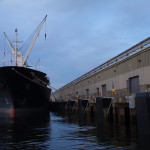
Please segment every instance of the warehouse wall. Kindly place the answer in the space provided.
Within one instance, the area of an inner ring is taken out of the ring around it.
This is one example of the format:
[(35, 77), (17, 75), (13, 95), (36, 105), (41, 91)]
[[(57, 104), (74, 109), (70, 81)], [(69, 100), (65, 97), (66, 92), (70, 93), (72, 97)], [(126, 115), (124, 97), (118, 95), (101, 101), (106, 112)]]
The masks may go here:
[(97, 96), (103, 96), (102, 93), (102, 85), (104, 88), (106, 84), (106, 96), (109, 97), (113, 96), (112, 93), (112, 89), (116, 89), (116, 96), (120, 97), (134, 94), (135, 93), (130, 93), (130, 81), (132, 77), (138, 77), (139, 79), (140, 92), (149, 91), (150, 91), (150, 48), (148, 47), (143, 50), (121, 61), (116, 63), (108, 68), (105, 69), (92, 76), (85, 79), (73, 85), (62, 90), (59, 90), (54, 93), (55, 97), (60, 100), (65, 100), (74, 99), (76, 95), (77, 96), (81, 97), (79, 98), (84, 98), (89, 99), (93, 98), (93, 99)]

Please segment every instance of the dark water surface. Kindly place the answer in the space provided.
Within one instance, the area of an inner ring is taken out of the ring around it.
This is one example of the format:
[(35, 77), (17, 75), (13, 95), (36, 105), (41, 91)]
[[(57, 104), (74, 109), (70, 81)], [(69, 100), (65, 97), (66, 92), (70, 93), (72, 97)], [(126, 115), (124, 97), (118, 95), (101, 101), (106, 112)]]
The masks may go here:
[(79, 120), (78, 117), (73, 115), (70, 117), (66, 116), (62, 116), (52, 113), (47, 112), (43, 114), (37, 112), (36, 114), (32, 113), (17, 115), (8, 116), (2, 115), (0, 117), (0, 149), (7, 149), (7, 150), (11, 149), (20, 150), (24, 149), (39, 150), (70, 150), (74, 149), (79, 150), (110, 150), (108, 149), (117, 150), (135, 150), (139, 149), (138, 146), (138, 138), (137, 132), (136, 125), (131, 125), (122, 123), (114, 124), (116, 123), (105, 122), (105, 124), (98, 124), (95, 118), (90, 116), (87, 116)]

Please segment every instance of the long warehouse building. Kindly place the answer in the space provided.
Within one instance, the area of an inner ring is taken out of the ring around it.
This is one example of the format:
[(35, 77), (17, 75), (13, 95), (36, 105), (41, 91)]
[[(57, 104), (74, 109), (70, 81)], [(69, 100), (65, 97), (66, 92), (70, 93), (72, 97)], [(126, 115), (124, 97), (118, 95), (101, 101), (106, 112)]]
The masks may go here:
[(83, 99), (88, 99), (95, 100), (97, 96), (98, 97), (100, 96), (105, 97), (109, 97), (124, 98), (131, 95), (134, 95), (139, 92), (150, 92), (150, 37), (148, 37), (148, 38), (142, 41), (135, 45), (118, 55), (90, 71), (62, 87), (54, 92), (53, 95), (52, 100), (72, 100), (76, 98), (77, 97)]

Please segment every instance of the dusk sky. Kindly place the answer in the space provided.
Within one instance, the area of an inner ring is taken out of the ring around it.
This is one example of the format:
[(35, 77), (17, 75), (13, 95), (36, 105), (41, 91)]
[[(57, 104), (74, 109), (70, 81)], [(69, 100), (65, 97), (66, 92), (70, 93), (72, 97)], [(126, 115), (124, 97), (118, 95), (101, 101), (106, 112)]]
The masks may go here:
[[(141, 41), (150, 36), (150, 0), (75, 0), (0, 0), (0, 17), (1, 21), (0, 26), (0, 62), (5, 61), (4, 54), (8, 54), (9, 58), (11, 57), (9, 52), (10, 50), (3, 34), (4, 31), (10, 40), (14, 40), (15, 36), (14, 29), (18, 28), (18, 39), (25, 42), (37, 27), (45, 16), (47, 14), (46, 26), (44, 25), (30, 55), (29, 61), (29, 65), (34, 66), (39, 57), (40, 61), (38, 69), (48, 74), (52, 87), (59, 88), (77, 78), (115, 56)], [(46, 42), (44, 35), (46, 30)], [(20, 43), (17, 47), (21, 47)]]

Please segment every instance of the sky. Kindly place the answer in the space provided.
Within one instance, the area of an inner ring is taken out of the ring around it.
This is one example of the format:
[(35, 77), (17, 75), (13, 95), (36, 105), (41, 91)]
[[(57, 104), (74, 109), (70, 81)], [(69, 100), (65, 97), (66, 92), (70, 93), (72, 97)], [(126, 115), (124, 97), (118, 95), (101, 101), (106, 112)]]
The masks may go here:
[[(18, 28), (18, 40), (26, 41), (34, 31), (47, 14), (46, 24), (43, 27), (30, 55), (28, 63), (32, 66), (34, 66), (39, 58), (40, 58), (38, 69), (44, 72), (50, 77), (51, 85), (57, 89), (61, 87), (84, 74), (122, 52), (139, 42), (150, 36), (150, 0), (72, 0), (0, 0), (0, 62), (5, 61), (4, 53), (11, 57), (9, 48), (3, 33), (4, 31), (10, 40), (15, 40), (15, 35), (14, 30)], [(46, 41), (45, 40), (45, 31), (47, 36)], [(18, 44), (18, 48), (23, 45)]]

